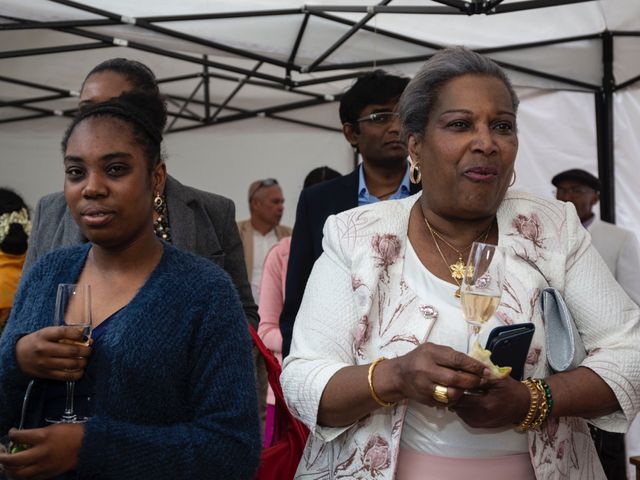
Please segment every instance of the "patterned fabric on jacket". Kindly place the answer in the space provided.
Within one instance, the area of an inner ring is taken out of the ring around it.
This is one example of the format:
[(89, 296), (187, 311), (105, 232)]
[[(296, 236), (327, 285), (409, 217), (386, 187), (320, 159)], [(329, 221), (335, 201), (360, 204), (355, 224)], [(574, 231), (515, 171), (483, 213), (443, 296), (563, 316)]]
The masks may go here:
[[(349, 427), (333, 428), (317, 426), (317, 412), (323, 390), (330, 378), (340, 369), (352, 365), (367, 365), (380, 356), (393, 357), (405, 354), (427, 340), (434, 318), (408, 323), (396, 321), (403, 309), (416, 308), (416, 298), (404, 284), (403, 267), (410, 209), (420, 196), (357, 208), (329, 218), (325, 226), (324, 253), (314, 266), (295, 326), (291, 354), (285, 360), (282, 384), (290, 409), (312, 430), (296, 478), (314, 479), (359, 478), (394, 479), (407, 401), (390, 410), (378, 409)], [(636, 388), (640, 381), (640, 312), (614, 280), (601, 258), (592, 247), (572, 205), (543, 199), (519, 192), (508, 192), (497, 213), (499, 244), (506, 249), (508, 258), (505, 286), (497, 315), (504, 324), (534, 322), (536, 329), (525, 368), (525, 376), (544, 377), (550, 374), (547, 362), (543, 320), (540, 314), (540, 290), (550, 285), (560, 290), (573, 314), (589, 354), (582, 365), (595, 371), (612, 388), (622, 408), (613, 414), (591, 420), (596, 426), (613, 431), (624, 431), (640, 406), (640, 390)], [(594, 480), (605, 479), (584, 418), (551, 418), (528, 436), (532, 464), (539, 480), (556, 479)]]

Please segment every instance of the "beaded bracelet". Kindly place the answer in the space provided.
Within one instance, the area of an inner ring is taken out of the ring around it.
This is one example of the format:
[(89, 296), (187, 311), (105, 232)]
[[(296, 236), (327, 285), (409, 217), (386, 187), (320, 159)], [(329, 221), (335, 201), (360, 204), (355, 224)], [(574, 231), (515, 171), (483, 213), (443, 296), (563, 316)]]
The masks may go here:
[(544, 380), (545, 379), (538, 379), (544, 390), (545, 397), (548, 405), (548, 410), (547, 417), (551, 416), (553, 405), (554, 404), (550, 387), (549, 386)]
[(374, 370), (378, 363), (386, 359), (384, 356), (378, 358), (371, 363), (368, 370), (368, 383), (369, 389), (371, 396), (380, 406), (388, 408), (396, 406), (397, 402), (387, 402), (383, 400), (377, 395), (373, 386), (373, 374)]

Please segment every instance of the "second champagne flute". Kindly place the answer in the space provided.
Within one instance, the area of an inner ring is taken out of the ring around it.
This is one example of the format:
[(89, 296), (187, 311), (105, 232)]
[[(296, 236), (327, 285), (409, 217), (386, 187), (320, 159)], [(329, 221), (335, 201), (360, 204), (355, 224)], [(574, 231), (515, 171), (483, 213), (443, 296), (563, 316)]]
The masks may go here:
[(472, 350), (474, 344), (477, 340), (482, 326), (493, 316), (500, 302), (503, 287), (506, 259), (504, 250), (500, 246), (478, 242), (474, 242), (471, 249), (461, 284), (461, 302), (464, 318), (472, 327), (468, 344), (468, 353)]
[[(82, 341), (75, 341), (63, 338), (60, 343), (70, 344), (89, 345), (92, 327), (91, 308), (91, 294), (89, 285), (59, 284), (57, 291), (54, 318), (54, 325), (81, 331), (83, 337)], [(47, 418), (46, 421), (50, 423), (86, 423), (87, 418), (77, 416), (74, 410), (74, 399), (75, 381), (66, 381), (66, 398), (64, 414), (58, 418)]]

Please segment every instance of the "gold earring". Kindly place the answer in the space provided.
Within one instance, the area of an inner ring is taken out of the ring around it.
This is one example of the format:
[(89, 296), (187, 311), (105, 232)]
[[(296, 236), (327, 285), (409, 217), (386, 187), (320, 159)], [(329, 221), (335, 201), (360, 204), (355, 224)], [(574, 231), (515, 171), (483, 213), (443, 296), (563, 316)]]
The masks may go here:
[(515, 184), (516, 180), (516, 172), (517, 171), (513, 170), (513, 178), (509, 185), (509, 187), (511, 187)]
[(153, 201), (154, 207), (155, 210), (160, 213), (161, 209), (162, 211), (164, 201), (162, 195), (161, 197), (160, 193), (156, 193), (156, 194)]
[(419, 164), (418, 162), (410, 162), (409, 178), (412, 184), (419, 184), (421, 181), (421, 173), (420, 169)]

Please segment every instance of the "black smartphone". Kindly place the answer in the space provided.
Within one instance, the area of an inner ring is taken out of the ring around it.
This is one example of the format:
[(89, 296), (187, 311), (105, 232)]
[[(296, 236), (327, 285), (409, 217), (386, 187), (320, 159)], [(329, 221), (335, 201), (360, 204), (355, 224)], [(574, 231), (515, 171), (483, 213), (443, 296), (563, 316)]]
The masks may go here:
[(533, 335), (535, 331), (535, 326), (531, 323), (524, 323), (495, 327), (490, 333), (486, 345), (486, 349), (491, 351), (491, 361), (495, 364), (502, 367), (509, 366), (512, 368), (511, 377), (517, 380), (522, 380), (525, 365)]

